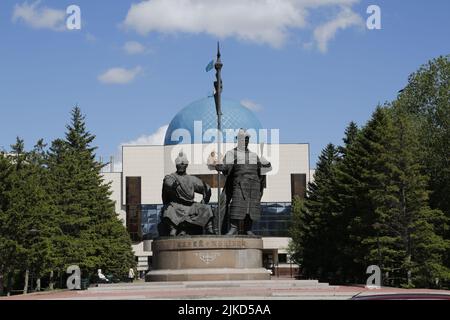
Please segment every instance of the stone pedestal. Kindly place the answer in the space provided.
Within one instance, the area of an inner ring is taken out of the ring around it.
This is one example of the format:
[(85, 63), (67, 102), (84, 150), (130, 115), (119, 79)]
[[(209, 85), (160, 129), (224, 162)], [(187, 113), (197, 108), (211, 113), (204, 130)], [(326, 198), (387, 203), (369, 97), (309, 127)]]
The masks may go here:
[(263, 268), (262, 259), (263, 243), (261, 237), (239, 236), (186, 236), (188, 237), (164, 238), (157, 239), (152, 242), (153, 261), (152, 270), (146, 274), (146, 281), (198, 281), (243, 280), (270, 280), (270, 271)]

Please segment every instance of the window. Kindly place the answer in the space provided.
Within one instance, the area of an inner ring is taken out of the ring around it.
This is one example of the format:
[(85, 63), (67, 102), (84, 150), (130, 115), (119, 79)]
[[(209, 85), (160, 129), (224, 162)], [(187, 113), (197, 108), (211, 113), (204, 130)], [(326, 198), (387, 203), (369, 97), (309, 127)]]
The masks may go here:
[(254, 233), (261, 236), (276, 236), (283, 237), (289, 235), (289, 229), (291, 221), (291, 203), (261, 203), (261, 207), (262, 211), (260, 220), (255, 222), (253, 228)]
[(291, 174), (291, 193), (292, 199), (296, 196), (298, 196), (303, 199), (305, 198), (306, 194), (306, 174)]
[(153, 205), (145, 204), (141, 206), (141, 224), (142, 236), (143, 240), (150, 240), (154, 238), (158, 237), (158, 225), (160, 221), (160, 214), (162, 205)]
[(126, 177), (126, 220), (127, 229), (130, 235), (132, 241), (137, 242), (142, 240), (141, 222), (141, 177)]
[(288, 263), (287, 254), (278, 254), (278, 262), (281, 263)]

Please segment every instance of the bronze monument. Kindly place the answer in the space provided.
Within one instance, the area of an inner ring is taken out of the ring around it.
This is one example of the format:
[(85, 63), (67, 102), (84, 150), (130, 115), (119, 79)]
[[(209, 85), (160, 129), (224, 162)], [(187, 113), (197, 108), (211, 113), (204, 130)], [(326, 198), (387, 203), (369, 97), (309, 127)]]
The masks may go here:
[[(197, 177), (188, 175), (186, 172), (189, 162), (185, 154), (181, 152), (175, 161), (177, 170), (176, 172), (168, 175), (164, 178), (162, 192), (163, 208), (161, 214), (161, 222), (159, 228), (160, 236), (176, 236), (191, 235), (214, 234), (213, 227), (213, 214), (211, 208), (208, 204), (211, 196), (211, 187)], [(201, 203), (196, 203), (194, 199), (196, 193), (203, 194), (203, 199)]]
[(265, 185), (265, 178), (261, 171), (271, 171), (271, 163), (260, 157), (255, 153), (250, 151), (248, 147), (250, 139), (250, 135), (243, 129), (240, 129), (237, 138), (237, 147), (225, 154), (223, 164), (216, 165), (216, 169), (224, 174), (226, 177), (225, 187), (221, 196), (221, 202), (226, 204), (225, 207), (221, 207), (220, 217), (224, 217), (225, 221), (225, 229), (228, 222), (230, 226), (226, 234), (229, 235), (247, 235), (254, 236), (252, 229), (252, 222), (260, 219), (261, 213), (261, 199)]
[[(208, 204), (211, 196), (211, 187), (196, 177), (187, 175), (186, 170), (189, 161), (182, 152), (176, 160), (177, 171), (164, 178), (162, 196), (164, 205), (161, 214), (161, 222), (159, 226), (160, 237), (144, 244), (144, 249), (153, 253), (152, 268), (146, 275), (146, 281), (206, 281), (239, 280), (270, 280), (270, 272), (264, 268), (262, 259), (263, 239), (251, 233), (252, 221), (259, 219), (261, 213), (260, 202), (264, 185), (261, 170), (266, 167), (270, 171), (271, 164), (248, 150), (249, 135), (242, 129), (239, 133), (237, 147), (226, 154), (222, 163), (220, 151), (221, 139), (218, 139), (218, 154), (212, 153), (207, 164), (210, 169), (217, 170), (219, 187), (222, 173), (226, 176), (225, 187), (223, 191), (218, 188), (218, 204), (214, 214)], [(222, 86), (220, 51), (218, 47), (216, 66), (215, 98), (218, 121), (218, 132), (221, 132), (221, 98)], [(195, 192), (203, 195), (202, 203), (195, 203), (194, 198)], [(214, 223), (216, 230), (212, 229)]]

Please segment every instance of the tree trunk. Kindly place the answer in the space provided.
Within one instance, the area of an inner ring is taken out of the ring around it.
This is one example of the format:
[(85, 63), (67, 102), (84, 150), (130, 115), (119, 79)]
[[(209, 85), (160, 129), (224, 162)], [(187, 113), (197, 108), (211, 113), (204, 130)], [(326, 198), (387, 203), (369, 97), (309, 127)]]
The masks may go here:
[(54, 278), (53, 280), (54, 275), (54, 271), (52, 270), (50, 273), (49, 285), (49, 289), (52, 290), (54, 290)]
[(12, 287), (12, 277), (13, 275), (10, 271), (7, 276), (7, 296), (11, 296), (10, 295)]
[(39, 292), (41, 291), (41, 278), (37, 278), (36, 283), (36, 291)]
[(410, 269), (411, 261), (411, 257), (412, 259), (411, 255), (408, 255), (407, 258), (408, 264), (407, 277), (408, 287), (411, 287), (412, 285), (412, 271)]
[(0, 274), (0, 295), (1, 297), (4, 293), (4, 275), (2, 274)]
[(25, 282), (24, 287), (23, 294), (27, 294), (28, 292), (28, 287), (29, 275), (29, 271), (27, 268), (25, 275)]
[(408, 287), (411, 287), (412, 285), (412, 281), (411, 276), (412, 278), (412, 274), (411, 270), (408, 269), (407, 274)]

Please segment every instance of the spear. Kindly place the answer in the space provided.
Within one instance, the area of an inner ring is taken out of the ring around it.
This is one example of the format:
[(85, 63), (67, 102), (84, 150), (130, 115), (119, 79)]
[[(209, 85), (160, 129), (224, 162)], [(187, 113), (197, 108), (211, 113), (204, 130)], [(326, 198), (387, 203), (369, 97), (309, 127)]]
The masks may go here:
[[(221, 158), (221, 143), (222, 137), (221, 133), (222, 127), (221, 119), (222, 115), (221, 104), (221, 95), (223, 88), (222, 80), (221, 75), (221, 70), (223, 66), (221, 59), (220, 47), (220, 43), (218, 41), (217, 48), (217, 58), (216, 62), (214, 66), (216, 70), (216, 81), (214, 82), (215, 92), (214, 96), (215, 100), (216, 109), (217, 117), (217, 127), (218, 131), (217, 140), (217, 144), (218, 151), (217, 153), (219, 163)], [(218, 172), (218, 207), (217, 206), (218, 214), (218, 232), (221, 236), (221, 205), (220, 201), (221, 189), (221, 174), (219, 170)]]

